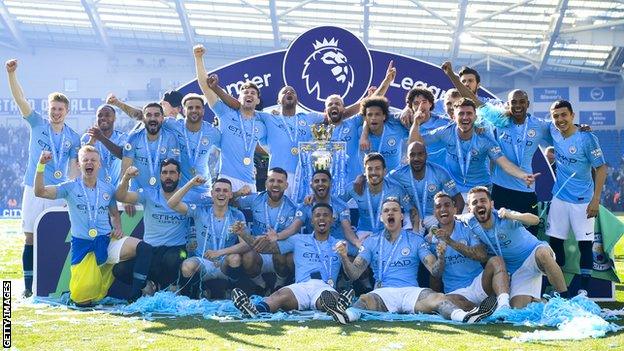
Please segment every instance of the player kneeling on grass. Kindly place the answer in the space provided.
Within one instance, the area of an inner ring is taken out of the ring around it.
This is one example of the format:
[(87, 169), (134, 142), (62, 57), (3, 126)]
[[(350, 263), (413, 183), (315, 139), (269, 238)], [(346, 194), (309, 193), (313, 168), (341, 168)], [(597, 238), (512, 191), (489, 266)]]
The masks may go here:
[[(137, 247), (141, 241), (135, 238), (123, 236), (120, 218), (115, 199), (115, 188), (112, 184), (98, 179), (98, 173), (101, 167), (99, 152), (92, 146), (82, 146), (78, 153), (80, 177), (52, 186), (44, 186), (43, 169), (53, 156), (49, 151), (42, 152), (37, 168), (34, 191), (36, 196), (48, 199), (64, 198), (67, 202), (71, 226), (71, 271), (69, 287), (71, 300), (78, 304), (90, 304), (105, 297), (113, 281), (112, 268), (114, 264), (130, 259), (135, 256)], [(143, 286), (137, 286), (135, 290), (140, 291)]]
[(471, 189), (468, 194), (468, 203), (472, 215), (468, 215), (465, 219), (473, 232), (486, 245), (490, 254), (502, 258), (511, 277), (510, 285), (511, 307), (516, 308), (523, 308), (534, 300), (539, 300), (541, 296), (542, 276), (546, 275), (550, 283), (561, 296), (567, 298), (568, 293), (563, 274), (560, 267), (556, 263), (554, 254), (548, 243), (540, 241), (523, 226), (530, 226), (539, 224), (539, 219), (536, 215), (529, 213), (521, 213), (505, 209), (493, 210), (493, 204), (489, 190), (485, 187), (478, 186)]
[[(431, 313), (436, 312), (448, 319), (470, 323), (475, 323), (488, 316), (495, 310), (497, 302), (495, 297), (488, 297), (476, 308), (468, 312), (464, 311), (448, 299), (444, 294), (435, 292), (428, 288), (419, 288), (417, 279), (420, 260), (433, 275), (439, 276), (440, 264), (429, 250), (428, 245), (421, 236), (402, 229), (403, 213), (398, 199), (390, 197), (383, 202), (381, 213), (381, 220), (384, 226), (382, 231), (371, 236), (364, 241), (363, 248), (353, 262), (349, 261), (344, 244), (337, 247), (345, 271), (350, 279), (356, 279), (371, 264), (375, 280), (375, 288), (372, 292), (361, 295), (351, 308), (344, 310), (331, 310), (336, 321), (345, 324), (341, 321), (352, 322), (358, 320), (362, 310), (367, 310), (397, 313)], [(341, 307), (336, 302), (332, 304)]]
[(312, 224), (314, 231), (312, 235), (300, 234), (292, 236), (284, 240), (275, 242), (263, 236), (256, 238), (247, 232), (243, 222), (236, 222), (232, 230), (244, 241), (257, 248), (262, 241), (268, 241), (268, 248), (262, 251), (263, 253), (284, 254), (292, 252), (295, 265), (295, 283), (280, 289), (256, 305), (252, 304), (249, 298), (241, 289), (235, 288), (232, 293), (232, 298), (236, 307), (247, 317), (253, 317), (259, 313), (274, 312), (280, 309), (287, 311), (317, 309), (335, 315), (337, 310), (344, 310), (347, 305), (346, 299), (334, 289), (341, 266), (340, 260), (335, 250), (336, 245), (342, 242), (329, 235), (333, 222), (333, 209), (329, 204), (319, 203), (312, 208)]
[[(496, 256), (489, 258), (484, 244), (475, 236), (467, 225), (454, 217), (457, 212), (455, 205), (450, 195), (439, 191), (434, 197), (434, 215), (439, 224), (434, 236), (438, 241), (436, 248), (438, 263), (442, 268), (438, 271), (441, 275), (445, 293), (448, 299), (464, 310), (471, 310), (479, 304), (489, 296), (497, 295), (498, 309), (509, 307), (509, 278), (502, 257)], [(481, 264), (485, 262), (485, 269)]]
[(183, 260), (181, 267), (181, 273), (184, 279), (182, 293), (186, 295), (196, 296), (192, 291), (198, 282), (217, 279), (236, 281), (244, 274), (242, 266), (241, 254), (249, 250), (249, 246), (243, 242), (238, 243), (238, 237), (232, 232), (231, 228), (234, 223), (245, 222), (245, 217), (238, 209), (227, 206), (232, 197), (232, 184), (228, 179), (222, 178), (217, 179), (212, 187), (211, 194), (213, 205), (199, 205), (182, 201), (186, 194), (194, 187), (203, 186), (206, 182), (206, 178), (199, 176), (195, 176), (168, 199), (168, 205), (177, 212), (194, 218), (197, 235), (197, 245), (194, 256)]

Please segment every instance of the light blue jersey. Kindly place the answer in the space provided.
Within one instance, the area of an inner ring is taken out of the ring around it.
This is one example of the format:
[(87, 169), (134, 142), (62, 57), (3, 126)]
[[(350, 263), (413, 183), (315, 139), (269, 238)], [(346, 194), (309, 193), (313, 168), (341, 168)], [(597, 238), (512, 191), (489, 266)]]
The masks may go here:
[(563, 201), (577, 204), (590, 202), (594, 191), (594, 183), (592, 179), (592, 168), (596, 168), (605, 164), (605, 159), (597, 138), (593, 133), (577, 131), (568, 138), (564, 138), (558, 130), (553, 126), (551, 127), (554, 141), (557, 177), (552, 192), (557, 198)]
[[(161, 188), (156, 189), (151, 188), (137, 190), (138, 198), (136, 203), (141, 203), (144, 208), (144, 231), (143, 240), (147, 243), (155, 247), (160, 246), (178, 246), (186, 244), (189, 231), (189, 217), (173, 210), (167, 205), (167, 201)], [(186, 203), (201, 203), (202, 200), (197, 192), (190, 192), (182, 199)]]
[[(53, 155), (52, 161), (46, 164), (44, 174), (44, 184), (49, 185), (56, 185), (67, 180), (69, 169), (69, 161), (77, 159), (77, 154), (80, 147), (80, 136), (65, 123), (60, 133), (55, 133), (52, 128), (50, 123), (47, 119), (43, 119), (39, 113), (33, 110), (31, 114), (25, 118), (31, 129), (29, 145), (29, 156), (28, 163), (24, 177), (24, 184), (30, 186), (34, 186), (34, 181), (36, 169), (42, 151), (51, 151)], [(54, 176), (56, 171), (58, 178)]]
[[(158, 136), (156, 140), (151, 141), (147, 139), (147, 130), (144, 128), (132, 131), (129, 135), (123, 151), (123, 157), (131, 158), (134, 166), (138, 169), (139, 173), (132, 181), (132, 189), (143, 188), (151, 188), (156, 189), (160, 188), (160, 165), (163, 160), (169, 158), (179, 159), (179, 152), (177, 139), (174, 133), (161, 128)], [(149, 179), (154, 179), (151, 183)]]
[(418, 209), (421, 219), (426, 216), (433, 215), (434, 203), (433, 199), (436, 193), (443, 191), (453, 197), (460, 192), (456, 188), (455, 182), (444, 168), (436, 164), (427, 161), (424, 178), (420, 180), (414, 179), (412, 172), (411, 165), (405, 165), (390, 173), (387, 177), (402, 187), (405, 193), (410, 195), (412, 206)]
[(300, 283), (310, 280), (312, 274), (319, 273), (323, 281), (328, 282), (330, 278), (333, 283), (337, 282), (337, 278), (341, 267), (341, 261), (334, 248), (338, 240), (330, 236), (324, 241), (317, 241), (314, 235), (302, 234), (298, 234), (277, 242), (279, 250), (282, 255), (293, 251), (293, 258), (295, 266), (295, 282)]
[(383, 201), (389, 197), (395, 197), (399, 199), (404, 212), (408, 212), (411, 207), (411, 200), (409, 195), (405, 193), (403, 189), (397, 184), (384, 178), (381, 192), (374, 194), (370, 193), (368, 183), (364, 187), (362, 195), (357, 194), (353, 188), (349, 189), (344, 196), (345, 201), (352, 199), (356, 201), (359, 212), (359, 217), (357, 231), (369, 231), (376, 232), (383, 228), (380, 218)]
[(362, 165), (358, 156), (359, 151), (359, 141), (360, 135), (359, 131), (363, 121), (363, 116), (359, 114), (344, 120), (340, 123), (334, 126), (331, 141), (342, 141), (346, 142), (346, 148), (348, 157), (347, 162), (347, 173), (346, 178), (347, 182), (353, 181), (358, 175), (362, 174)]
[(312, 140), (311, 125), (323, 123), (324, 119), (323, 115), (314, 112), (308, 113), (298, 113), (292, 116), (262, 114), (261, 118), (266, 127), (266, 142), (268, 146), (270, 155), (269, 164), (268, 168), (280, 167), (290, 173), (294, 174), (299, 162), (299, 153), (293, 153), (293, 148), (298, 148), (299, 142), (304, 142)]
[[(454, 249), (447, 244), (445, 254), (445, 264), (442, 279), (445, 293), (449, 293), (458, 289), (470, 286), (473, 281), (483, 270), (481, 263), (465, 256)], [(451, 234), (451, 239), (461, 243), (470, 247), (474, 247), (482, 244), (478, 238), (465, 223), (455, 220), (454, 230)], [(437, 254), (434, 250), (433, 255)]]
[[(439, 165), (445, 167), (446, 151), (446, 146), (443, 142), (439, 141), (439, 142), (429, 144), (426, 146), (427, 156), (428, 161)], [(431, 112), (430, 117), (425, 123), (421, 123), (419, 130), (422, 136), (430, 131), (453, 123), (453, 121), (442, 117), (438, 115)]]
[[(262, 120), (267, 113), (255, 111), (254, 117), (250, 118), (243, 118), (239, 110), (232, 109), (219, 99), (215, 105), (211, 107), (219, 119), (218, 129), (220, 130), (222, 136), (220, 160), (221, 167), (219, 172), (220, 174), (236, 178), (247, 183), (254, 183), (255, 179), (253, 159), (256, 146), (258, 143), (265, 144), (266, 132), (266, 128)], [(248, 160), (249, 164), (245, 164), (245, 160)]]
[[(527, 114), (525, 123), (519, 125), (514, 123), (510, 123), (506, 126), (502, 127), (496, 127), (494, 131), (495, 137), (501, 148), (503, 154), (513, 163), (525, 172), (529, 174), (533, 174), (532, 165), (532, 160), (535, 152), (540, 144), (551, 144), (552, 140), (550, 132), (550, 122)], [(508, 174), (496, 163), (492, 177), (492, 182), (497, 185), (512, 190), (523, 192), (534, 192), (534, 184), (529, 188), (524, 181)]]
[(180, 152), (180, 163), (182, 176), (181, 180), (181, 184), (185, 184), (196, 175), (200, 175), (204, 177), (208, 180), (204, 186), (204, 191), (210, 191), (212, 180), (208, 163), (209, 157), (213, 149), (221, 147), (221, 134), (219, 130), (206, 121), (203, 121), (200, 130), (196, 132), (189, 131), (186, 127), (185, 120), (168, 118), (163, 124), (163, 128), (170, 130), (176, 135)]
[[(100, 156), (101, 166), (100, 170), (98, 174), (98, 179), (108, 182), (116, 186), (118, 185), (120, 179), (121, 165), (121, 160), (111, 153), (100, 141), (96, 141), (94, 146), (98, 151)], [(124, 133), (114, 129), (109, 140), (122, 148), (127, 142), (127, 135)], [(91, 137), (85, 133), (81, 138), (81, 145), (87, 145)]]
[(195, 252), (195, 256), (202, 257), (207, 250), (220, 250), (235, 245), (238, 241), (238, 236), (230, 230), (232, 225), (238, 221), (246, 222), (245, 218), (242, 212), (235, 208), (229, 207), (223, 218), (216, 218), (213, 211), (212, 205), (203, 205), (187, 204), (188, 208), (187, 217), (193, 217), (196, 229), (197, 247)]
[[(384, 124), (382, 133), (379, 136), (369, 132), (368, 136), (371, 147), (368, 152), (359, 151), (359, 163), (363, 164), (364, 156), (370, 152), (377, 152), (382, 154), (383, 156), (388, 170), (392, 170), (398, 167), (401, 163), (403, 156), (404, 143), (409, 135), (409, 131), (400, 123), (391, 118), (389, 118)], [(358, 135), (361, 135), (363, 127), (361, 125), (358, 129)]]
[(452, 124), (448, 126), (439, 128), (422, 135), (426, 145), (433, 143), (442, 142), (446, 144), (446, 158), (445, 163), (447, 168), (459, 191), (466, 192), (476, 186), (491, 186), (491, 181), (488, 158), (493, 161), (503, 156), (500, 147), (491, 133), (487, 132), (480, 134), (473, 132), (471, 140), (461, 140), (458, 135), (458, 130), (456, 124)]
[(495, 225), (486, 231), (472, 214), (466, 215), (464, 219), (474, 234), (486, 245), (489, 255), (494, 256), (502, 256), (509, 274), (513, 274), (524, 262), (536, 247), (546, 243), (539, 240), (524, 227), (521, 222), (514, 220), (498, 218), (498, 211), (493, 209), (491, 215)]
[[(333, 217), (334, 221), (330, 233), (331, 236), (337, 239), (344, 239), (344, 234), (341, 223), (344, 219), (350, 222), (350, 210), (345, 202), (338, 198), (332, 196), (329, 204), (333, 210)], [(315, 204), (308, 205), (304, 204), (299, 206), (296, 212), (295, 218), (300, 220), (304, 223), (302, 228), (303, 233), (313, 233), (312, 220), (312, 209)]]
[(280, 232), (289, 226), (295, 218), (296, 206), (288, 197), (284, 195), (282, 203), (278, 206), (274, 208), (268, 205), (268, 193), (266, 191), (255, 194), (251, 194), (240, 198), (238, 200), (241, 209), (248, 209), (252, 210), (253, 220), (251, 231), (254, 236), (265, 235), (269, 227), (273, 228), (276, 232)]
[(425, 260), (427, 256), (431, 255), (427, 244), (421, 236), (417, 235), (410, 231), (403, 230), (394, 243), (387, 240), (385, 230), (368, 237), (363, 244), (363, 248), (357, 256), (360, 257), (370, 264), (376, 282), (376, 286), (387, 287), (418, 287), (417, 277), (420, 262)]
[(111, 228), (109, 216), (109, 207), (116, 207), (115, 194), (115, 187), (110, 183), (98, 180), (94, 189), (86, 187), (81, 179), (73, 179), (57, 185), (56, 199), (62, 198), (66, 200), (71, 224), (70, 231), (72, 237), (88, 240), (94, 240), (95, 237), (89, 236), (89, 229), (97, 229), (97, 236), (108, 235), (111, 233)]

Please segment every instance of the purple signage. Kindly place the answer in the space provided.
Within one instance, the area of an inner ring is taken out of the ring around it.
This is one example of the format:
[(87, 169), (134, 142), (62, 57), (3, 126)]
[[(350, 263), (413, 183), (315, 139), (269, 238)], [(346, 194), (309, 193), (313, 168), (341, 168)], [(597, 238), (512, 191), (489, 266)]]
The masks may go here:
[[(350, 32), (340, 27), (323, 26), (311, 29), (293, 40), (288, 49), (259, 55), (235, 62), (209, 72), (218, 74), (221, 86), (230, 94), (237, 97), (239, 93), (239, 87), (247, 81), (251, 81), (260, 87), (262, 106), (272, 106), (276, 104), (279, 90), (287, 84), (295, 88), (301, 107), (308, 110), (323, 111), (325, 98), (330, 95), (337, 94), (343, 97), (346, 105), (353, 104), (365, 95), (369, 85), (378, 85), (384, 78), (389, 63), (392, 59), (397, 70), (397, 76), (386, 94), (391, 106), (400, 109), (404, 107), (406, 94), (413, 87), (430, 88), (436, 100), (443, 99), (446, 91), (454, 86), (438, 66), (407, 56), (376, 50), (368, 50), (358, 38)], [(192, 92), (201, 93), (195, 80), (177, 89), (184, 94)], [(479, 96), (490, 98), (495, 97), (486, 90), (480, 89)], [(206, 109), (206, 119), (211, 120), (213, 116), (211, 109)]]

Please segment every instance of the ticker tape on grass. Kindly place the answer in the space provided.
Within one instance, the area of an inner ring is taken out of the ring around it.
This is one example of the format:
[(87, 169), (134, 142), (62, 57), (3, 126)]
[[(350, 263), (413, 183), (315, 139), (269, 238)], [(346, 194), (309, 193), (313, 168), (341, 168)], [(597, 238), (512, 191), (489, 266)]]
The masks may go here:
[[(555, 327), (557, 330), (540, 330), (524, 333), (513, 339), (519, 342), (526, 342), (548, 340), (576, 340), (602, 337), (623, 328), (607, 320), (616, 320), (622, 315), (619, 311), (603, 310), (595, 303), (583, 295), (580, 295), (568, 300), (557, 296), (549, 298), (547, 302), (535, 302), (522, 309), (502, 309), (480, 323), (483, 324), (508, 323), (519, 326), (538, 327)], [(257, 322), (290, 321), (302, 323), (313, 320), (321, 320), (332, 321), (328, 315), (319, 311), (305, 311), (266, 313), (252, 319), (242, 317), (240, 313), (229, 300), (210, 301), (205, 299), (195, 300), (169, 292), (161, 291), (150, 297), (143, 297), (128, 305), (120, 304), (121, 300), (108, 298), (91, 307), (67, 306), (70, 308), (80, 310), (104, 310), (110, 313), (125, 315), (139, 315), (145, 319), (171, 318), (202, 315), (205, 319), (216, 320), (220, 322)], [(362, 311), (361, 321), (414, 322), (445, 323), (459, 325), (463, 324), (447, 320), (438, 315), (422, 314), (403, 314)], [(67, 303), (67, 298), (62, 299), (37, 298), (33, 301), (59, 306)], [(252, 302), (259, 302), (262, 298), (258, 296), (252, 296)]]

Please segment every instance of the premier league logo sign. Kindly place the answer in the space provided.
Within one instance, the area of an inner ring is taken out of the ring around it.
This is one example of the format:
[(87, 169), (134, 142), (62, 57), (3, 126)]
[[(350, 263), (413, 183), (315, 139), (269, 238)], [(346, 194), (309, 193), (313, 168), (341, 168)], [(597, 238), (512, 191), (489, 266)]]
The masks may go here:
[(346, 105), (354, 103), (364, 96), (372, 78), (372, 60), (370, 54), (364, 44), (353, 34), (345, 29), (327, 26), (315, 28), (301, 35), (292, 42), (287, 51), (283, 63), (283, 72), (285, 83), (291, 86), (298, 92), (304, 92), (308, 94), (299, 94), (300, 104), (307, 109), (323, 111), (326, 97), (335, 94), (341, 96)]

